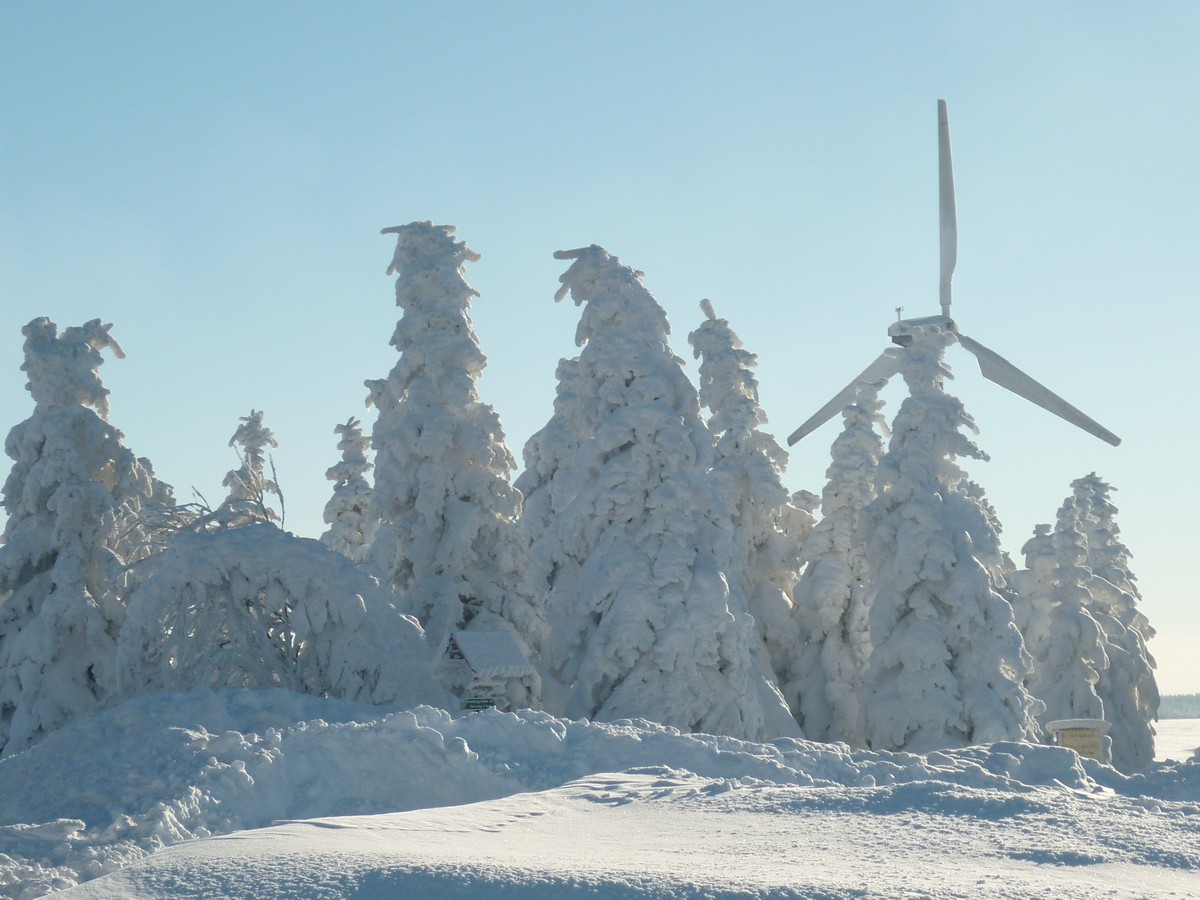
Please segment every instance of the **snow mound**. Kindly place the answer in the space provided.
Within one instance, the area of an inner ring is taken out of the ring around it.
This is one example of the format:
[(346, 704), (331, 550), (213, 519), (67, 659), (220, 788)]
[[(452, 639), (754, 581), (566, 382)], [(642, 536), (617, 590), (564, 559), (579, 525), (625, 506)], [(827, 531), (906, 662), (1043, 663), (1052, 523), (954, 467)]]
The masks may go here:
[(576, 806), (676, 810), (683, 819), (696, 810), (770, 817), (781, 848), (789, 843), (794, 815), (847, 817), (896, 824), (917, 816), (938, 821), (941, 830), (985, 833), (999, 822), (1016, 835), (1047, 829), (1070, 839), (1011, 840), (988, 851), (1007, 859), (1066, 867), (1112, 862), (1200, 872), (1200, 764), (1160, 764), (1133, 778), (1056, 748), (1009, 742), (927, 755), (851, 752), (843, 745), (784, 740), (762, 745), (724, 737), (691, 735), (641, 720), (602, 724), (558, 719), (540, 712), (485, 712), (457, 717), (427, 706), (399, 712), (279, 691), (244, 691), (148, 696), (67, 727), (28, 751), (0, 761), (0, 897), (33, 897), (117, 871), (172, 844), (301, 820), (372, 816), (436, 809), (435, 819), (454, 807), (506, 799), (508, 813), (536, 804), (518, 795), (554, 791)]

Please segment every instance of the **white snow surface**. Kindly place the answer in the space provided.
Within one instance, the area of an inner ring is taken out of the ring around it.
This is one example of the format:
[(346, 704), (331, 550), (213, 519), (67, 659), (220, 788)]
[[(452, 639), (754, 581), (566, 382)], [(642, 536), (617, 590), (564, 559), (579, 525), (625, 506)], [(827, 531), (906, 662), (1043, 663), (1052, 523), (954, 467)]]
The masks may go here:
[[(1132, 779), (1061, 749), (1010, 742), (932, 754), (850, 752), (845, 746), (784, 739), (768, 745), (686, 733), (645, 722), (587, 723), (534, 712), (452, 715), (430, 707), (394, 712), (276, 690), (147, 696), (66, 727), (27, 751), (0, 761), (0, 896), (22, 898), (65, 889), (64, 896), (100, 898), (242, 897), (669, 897), (1172, 897), (1200, 895), (1200, 762), (1159, 762)], [(1192, 719), (1162, 722), (1164, 738), (1177, 727), (1199, 730)]]

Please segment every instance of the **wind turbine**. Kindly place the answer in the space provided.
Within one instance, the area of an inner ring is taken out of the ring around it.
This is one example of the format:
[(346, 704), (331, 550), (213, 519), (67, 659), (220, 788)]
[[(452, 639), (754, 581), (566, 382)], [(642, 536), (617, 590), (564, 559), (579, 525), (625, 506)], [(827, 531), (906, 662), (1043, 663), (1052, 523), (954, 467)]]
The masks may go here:
[(793, 445), (840, 412), (853, 399), (858, 383), (887, 380), (900, 370), (904, 349), (912, 344), (914, 330), (935, 327), (948, 331), (960, 345), (975, 356), (984, 377), (1116, 447), (1121, 439), (1019, 369), (1003, 357), (962, 333), (951, 316), (952, 282), (957, 253), (957, 221), (947, 107), (945, 100), (938, 100), (939, 152), (940, 273), (939, 288), (941, 315), (895, 321), (887, 330), (897, 348), (889, 348), (841, 391), (789, 436), (787, 443)]

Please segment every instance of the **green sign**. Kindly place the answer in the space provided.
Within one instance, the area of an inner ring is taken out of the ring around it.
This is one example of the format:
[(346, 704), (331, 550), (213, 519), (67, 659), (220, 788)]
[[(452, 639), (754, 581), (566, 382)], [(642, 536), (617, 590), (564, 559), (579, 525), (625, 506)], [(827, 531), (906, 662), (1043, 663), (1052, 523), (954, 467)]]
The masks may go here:
[(471, 710), (476, 711), (495, 707), (496, 702), (493, 698), (473, 697), (471, 698), (463, 698), (461, 706), (462, 710)]

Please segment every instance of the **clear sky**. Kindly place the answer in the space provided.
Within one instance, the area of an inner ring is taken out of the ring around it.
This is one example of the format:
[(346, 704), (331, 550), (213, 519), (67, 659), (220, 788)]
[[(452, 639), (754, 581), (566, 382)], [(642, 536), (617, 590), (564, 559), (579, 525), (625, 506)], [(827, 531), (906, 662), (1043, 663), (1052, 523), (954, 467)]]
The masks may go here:
[[(466, 277), (482, 293), (472, 316), (489, 365), (479, 391), (501, 414), (514, 455), (551, 414), (557, 359), (574, 354), (575, 307), (552, 302), (562, 264), (551, 252), (598, 242), (638, 269), (673, 321), (674, 350), (694, 369), (686, 336), (702, 320), (697, 301), (707, 296), (758, 356), (763, 406), (780, 441), (884, 348), (896, 306), (908, 316), (937, 313), (936, 99), (948, 99), (954, 144), (960, 237), (954, 313), (963, 331), (1006, 356), (1124, 438), (1116, 450), (985, 382), (964, 350), (951, 350), (952, 390), (975, 416), (992, 462), (971, 467), (1000, 514), (1007, 546), (1016, 556), (1037, 522), (1052, 521), (1072, 479), (1095, 470), (1117, 487), (1122, 534), (1133, 553), (1164, 692), (1200, 692), (1200, 624), (1194, 611), (1196, 414), (1197, 166), (1200, 5), (1190, 2), (803, 3), (615, 2), (596, 3), (0, 2), (0, 433), (28, 415), (19, 328), (41, 314), (65, 326), (103, 317), (129, 356), (104, 365), (114, 423), (186, 501), (194, 485), (214, 504), (235, 458), (227, 443), (242, 416), (259, 407), (281, 443), (275, 455), (291, 531), (316, 537), (330, 486), (322, 474), (338, 458), (334, 425), (356, 415), (371, 423), (362, 380), (384, 376), (397, 359), (388, 342), (398, 314), (386, 270), (394, 241), (378, 229), (419, 219), (454, 225), (481, 257)], [(820, 492), (836, 421), (793, 450), (788, 485)]]

